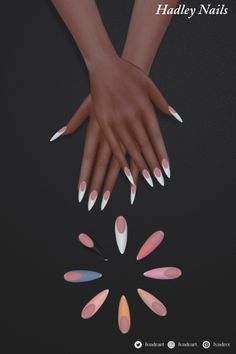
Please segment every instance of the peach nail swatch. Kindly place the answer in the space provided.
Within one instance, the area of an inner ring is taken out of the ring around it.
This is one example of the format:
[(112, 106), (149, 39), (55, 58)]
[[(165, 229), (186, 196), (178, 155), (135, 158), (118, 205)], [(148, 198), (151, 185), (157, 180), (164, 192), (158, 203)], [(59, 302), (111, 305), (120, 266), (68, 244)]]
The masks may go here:
[(167, 312), (167, 310), (165, 306), (161, 303), (162, 302), (148, 292), (142, 289), (137, 289), (137, 291), (140, 297), (147, 306), (148, 307), (156, 314), (160, 316), (166, 316)]
[(84, 319), (88, 319), (94, 316), (104, 303), (109, 293), (109, 289), (105, 289), (94, 297), (86, 304), (82, 310), (81, 315), (82, 318)]
[(164, 237), (164, 232), (162, 231), (156, 231), (158, 232), (154, 232), (145, 242), (140, 249), (138, 253), (136, 258), (138, 261), (144, 258), (154, 251), (159, 245), (162, 241)]
[(120, 299), (118, 311), (118, 325), (121, 332), (121, 333), (125, 334), (129, 332), (131, 324), (130, 312), (127, 300), (125, 296), (123, 294)]

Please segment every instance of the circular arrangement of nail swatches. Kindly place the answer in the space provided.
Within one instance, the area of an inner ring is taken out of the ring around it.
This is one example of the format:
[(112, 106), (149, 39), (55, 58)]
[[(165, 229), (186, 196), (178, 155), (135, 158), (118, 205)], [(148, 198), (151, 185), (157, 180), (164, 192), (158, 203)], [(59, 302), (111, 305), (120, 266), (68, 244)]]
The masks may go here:
[(108, 258), (104, 256), (104, 252), (101, 246), (90, 236), (84, 233), (81, 233), (78, 237), (79, 240), (82, 245), (91, 252), (95, 253), (97, 255), (103, 259), (104, 261), (108, 261)]
[[(84, 319), (89, 319), (95, 315), (107, 299), (109, 293), (109, 289), (105, 289), (93, 297), (83, 308), (81, 312), (81, 317)], [(137, 291), (138, 295), (150, 310), (157, 315), (163, 317), (167, 315), (167, 310), (165, 306), (157, 297), (145, 290), (139, 288)], [(124, 334), (128, 333), (131, 327), (131, 318), (130, 311), (127, 299), (124, 294), (122, 295), (119, 302), (118, 311), (118, 327), (121, 333)], [(176, 267), (160, 267), (148, 270), (143, 273), (145, 277), (158, 280), (170, 280), (179, 278), (182, 274), (182, 271)], [(139, 261), (146, 257), (158, 247), (164, 238), (164, 231), (156, 231), (150, 236), (149, 236), (141, 247), (136, 258)], [(118, 216), (115, 221), (115, 235), (116, 241), (120, 254), (124, 254), (126, 249), (128, 230), (126, 219), (122, 216)], [(67, 282), (74, 283), (79, 283), (92, 281), (102, 277), (101, 273), (89, 270), (73, 270), (64, 274), (64, 278)], [(87, 249), (97, 255), (104, 260), (108, 260), (104, 255), (102, 247), (90, 236), (82, 232), (78, 237), (81, 244)]]

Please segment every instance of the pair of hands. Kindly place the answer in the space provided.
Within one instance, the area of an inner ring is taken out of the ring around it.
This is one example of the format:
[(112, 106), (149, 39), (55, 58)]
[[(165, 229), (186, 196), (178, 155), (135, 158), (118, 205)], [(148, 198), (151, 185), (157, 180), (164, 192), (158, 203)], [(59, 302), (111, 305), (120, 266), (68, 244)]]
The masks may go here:
[[(168, 116), (172, 115), (181, 122), (181, 118), (177, 113), (167, 102), (150, 78), (138, 67), (127, 61), (115, 55), (113, 57), (103, 61), (90, 69), (89, 74), (91, 93), (80, 106), (66, 126), (61, 129), (51, 138), (51, 142), (62, 135), (69, 135), (78, 129), (85, 119), (89, 117), (79, 181), (79, 202), (81, 202), (90, 183), (88, 209), (91, 210), (103, 186), (103, 197), (100, 209), (104, 209), (110, 197), (120, 170), (123, 170), (131, 185), (130, 201), (133, 205), (136, 192), (139, 171), (151, 187), (153, 184), (151, 173), (163, 187), (164, 184), (163, 170), (168, 178), (170, 177), (169, 160), (153, 105)], [(130, 168), (126, 158), (127, 153), (130, 157)]]

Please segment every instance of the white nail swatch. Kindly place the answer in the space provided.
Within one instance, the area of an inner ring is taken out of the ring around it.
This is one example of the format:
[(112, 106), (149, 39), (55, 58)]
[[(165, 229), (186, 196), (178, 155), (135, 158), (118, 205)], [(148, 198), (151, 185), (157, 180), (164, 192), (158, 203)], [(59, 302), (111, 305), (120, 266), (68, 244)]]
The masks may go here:
[(126, 248), (127, 242), (127, 224), (125, 218), (122, 216), (120, 216), (116, 219), (115, 224), (115, 233), (117, 245), (119, 250), (121, 254), (124, 254)]

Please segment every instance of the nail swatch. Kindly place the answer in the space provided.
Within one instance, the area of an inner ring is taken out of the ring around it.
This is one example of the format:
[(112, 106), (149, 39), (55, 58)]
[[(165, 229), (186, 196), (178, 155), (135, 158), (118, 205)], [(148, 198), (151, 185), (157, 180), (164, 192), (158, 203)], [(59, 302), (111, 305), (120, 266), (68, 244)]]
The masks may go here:
[(169, 106), (169, 111), (173, 117), (179, 121), (179, 122), (183, 123), (183, 121), (181, 117), (180, 116), (173, 107)]
[(115, 224), (115, 233), (117, 245), (119, 250), (121, 254), (124, 254), (126, 248), (127, 242), (127, 223), (124, 217), (122, 216), (120, 216), (116, 219)]
[(126, 176), (131, 184), (135, 184), (134, 183), (133, 177), (129, 168), (127, 167), (125, 167), (124, 170), (124, 172)]
[(143, 177), (144, 177), (148, 184), (152, 187), (154, 186), (152, 179), (148, 170), (146, 169), (145, 168), (142, 172)]
[(136, 185), (131, 185), (130, 188), (130, 202), (132, 206), (133, 204), (135, 199), (136, 193), (137, 188)]
[(97, 191), (95, 190), (93, 190), (90, 194), (88, 202), (88, 210), (90, 211), (93, 207), (97, 199), (98, 195)]
[(160, 316), (166, 316), (167, 312), (167, 310), (163, 303), (151, 294), (146, 291), (142, 289), (137, 289), (137, 291), (140, 297), (147, 306), (148, 307), (156, 314)]
[(168, 178), (170, 178), (170, 176), (171, 176), (169, 163), (167, 159), (163, 159), (162, 162), (162, 166), (165, 173)]
[(156, 179), (161, 185), (162, 186), (164, 186), (164, 179), (160, 169), (159, 168), (155, 168), (153, 171), (153, 173)]
[(81, 202), (83, 198), (86, 191), (87, 185), (85, 181), (82, 181), (80, 184), (79, 188), (78, 197), (78, 201)]
[(144, 276), (150, 278), (155, 279), (159, 279), (166, 280), (175, 279), (181, 276), (182, 273), (180, 269), (175, 267), (161, 267), (163, 268), (158, 268), (152, 269), (143, 273)]
[(103, 195), (103, 197), (101, 205), (101, 210), (103, 210), (106, 206), (109, 200), (110, 196), (110, 192), (108, 189)]
[(63, 127), (59, 130), (51, 137), (50, 142), (51, 142), (57, 139), (62, 135), (64, 134), (67, 128), (65, 125), (64, 127)]
[(84, 247), (90, 251), (94, 253), (100, 257), (105, 261), (109, 260), (104, 256), (104, 252), (101, 246), (93, 239), (88, 235), (84, 233), (81, 233), (78, 237), (79, 240)]
[(99, 293), (94, 297), (86, 304), (82, 310), (81, 315), (82, 318), (85, 319), (89, 319), (95, 315), (96, 313), (101, 307), (105, 301), (109, 293), (109, 290), (107, 289)]
[(118, 325), (121, 332), (121, 333), (125, 334), (129, 332), (131, 324), (130, 312), (129, 308), (128, 303), (125, 296), (123, 294), (120, 299), (118, 311)]
[(67, 282), (76, 283), (92, 281), (98, 279), (102, 277), (102, 274), (100, 273), (88, 270), (73, 270), (64, 274), (64, 278)]
[(164, 237), (164, 232), (162, 231), (158, 231), (154, 233), (145, 241), (145, 242), (140, 249), (136, 258), (138, 261), (144, 258), (154, 251), (159, 245), (162, 241)]

